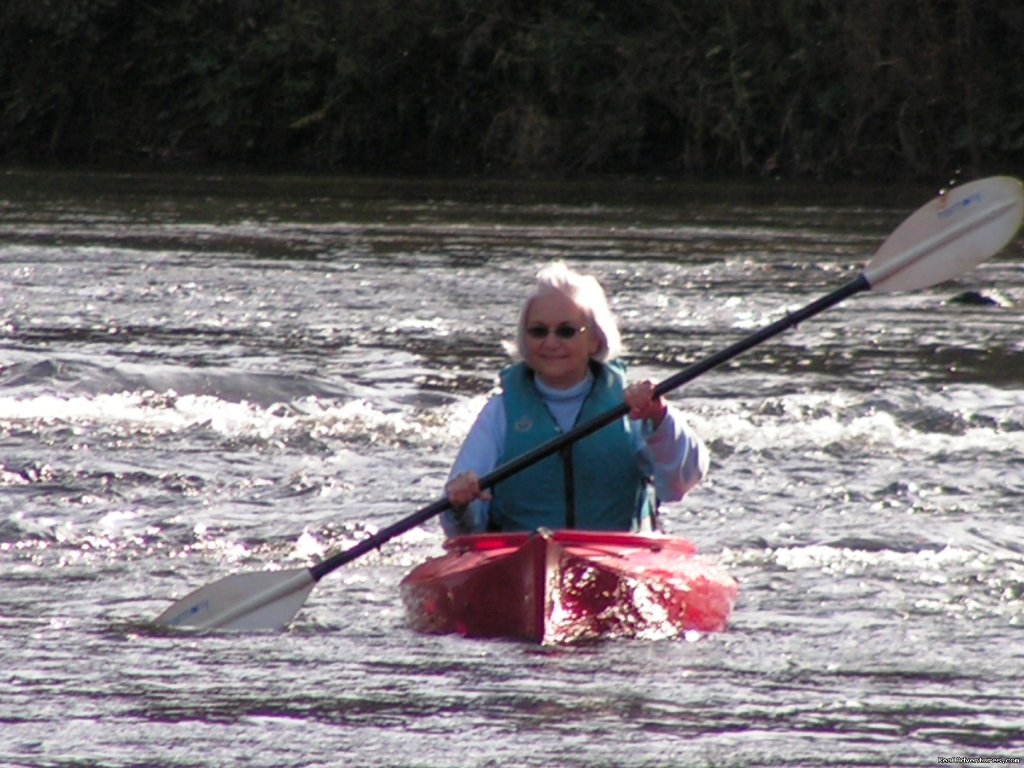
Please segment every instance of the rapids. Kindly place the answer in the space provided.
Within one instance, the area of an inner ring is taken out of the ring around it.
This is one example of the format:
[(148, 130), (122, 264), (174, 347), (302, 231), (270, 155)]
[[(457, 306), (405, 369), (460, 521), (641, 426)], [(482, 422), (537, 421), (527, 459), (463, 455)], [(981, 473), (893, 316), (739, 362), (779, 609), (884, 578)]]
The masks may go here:
[[(670, 533), (689, 538), (741, 580), (740, 598), (727, 633), (656, 641), (614, 641), (553, 648), (418, 635), (406, 627), (396, 585), (410, 567), (441, 550), (437, 523), (415, 530), (323, 579), (288, 632), (270, 634), (193, 636), (155, 630), (149, 623), (172, 599), (235, 570), (296, 566), (351, 543), (437, 499), (460, 440), (495, 382), (519, 303), (539, 264), (562, 257), (602, 279), (622, 323), (632, 375), (660, 379), (843, 284), (932, 190), (610, 181), (590, 183), (8, 172), (0, 180), (0, 764), (16, 766), (580, 766), (925, 765), (956, 757), (1024, 758), (1024, 281), (1022, 240), (955, 282), (912, 294), (860, 295), (671, 395), (714, 452), (709, 481), (662, 514)], [(993, 302), (958, 301), (971, 291)]]

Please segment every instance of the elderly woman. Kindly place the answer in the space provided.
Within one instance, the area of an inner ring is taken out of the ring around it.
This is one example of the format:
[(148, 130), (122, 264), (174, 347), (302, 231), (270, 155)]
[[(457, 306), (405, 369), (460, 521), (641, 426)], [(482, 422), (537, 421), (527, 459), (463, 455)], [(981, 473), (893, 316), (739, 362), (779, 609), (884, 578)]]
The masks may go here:
[[(575, 528), (590, 530), (652, 530), (658, 500), (677, 501), (703, 478), (708, 468), (708, 451), (675, 409), (653, 394), (654, 387), (648, 380), (626, 386), (624, 366), (616, 360), (621, 350), (620, 334), (603, 290), (595, 278), (579, 274), (557, 260), (539, 271), (536, 288), (524, 303), (519, 321), (516, 350), (521, 360), (501, 373), (502, 392), (486, 402), (458, 455), (445, 490), (453, 508), (441, 517), (446, 536), (472, 532)], [(480, 489), (479, 476), (620, 405), (624, 401), (630, 406), (629, 418), (618, 420), (494, 486), (490, 491)]]

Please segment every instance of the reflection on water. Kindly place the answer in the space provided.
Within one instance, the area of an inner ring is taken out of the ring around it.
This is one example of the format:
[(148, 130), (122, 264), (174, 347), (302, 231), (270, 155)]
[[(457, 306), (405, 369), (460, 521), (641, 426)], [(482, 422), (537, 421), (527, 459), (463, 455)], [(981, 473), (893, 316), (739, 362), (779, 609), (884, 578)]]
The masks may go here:
[[(185, 637), (154, 630), (148, 623), (171, 599), (236, 569), (291, 567), (348, 545), (436, 499), (454, 453), (504, 362), (502, 347), (534, 270), (547, 258), (564, 257), (600, 275), (621, 318), (633, 375), (662, 379), (848, 281), (898, 223), (928, 197), (930, 190), (609, 182), (567, 183), (7, 173), (0, 177), (0, 661), (8, 673), (0, 708), (0, 762), (21, 765), (307, 765), (426, 766), (896, 765), (978, 753), (1010, 757), (1024, 749), (1024, 707), (1019, 705), (1024, 535), (1016, 514), (1024, 494), (1021, 243), (955, 283), (916, 293), (857, 297), (693, 382), (672, 396), (714, 451), (709, 482), (663, 516), (671, 530), (718, 558), (743, 584), (730, 631), (692, 641), (606, 642), (556, 648), (418, 635), (406, 628), (397, 584), (410, 567), (441, 550), (435, 524), (411, 532), (323, 579), (289, 631), (273, 635)], [(997, 290), (1001, 300), (989, 305), (953, 301), (964, 292)]]

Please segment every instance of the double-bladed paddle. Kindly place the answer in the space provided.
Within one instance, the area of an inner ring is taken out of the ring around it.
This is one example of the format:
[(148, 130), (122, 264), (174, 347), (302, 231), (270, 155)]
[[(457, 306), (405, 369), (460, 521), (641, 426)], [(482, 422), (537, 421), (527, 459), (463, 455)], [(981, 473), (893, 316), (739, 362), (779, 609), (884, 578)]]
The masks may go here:
[[(860, 274), (846, 285), (752, 334), (733, 345), (690, 366), (655, 386), (656, 395), (662, 395), (857, 293), (869, 290), (882, 292), (920, 290), (945, 281), (976, 266), (1010, 243), (1024, 219), (1024, 185), (1012, 177), (989, 177), (950, 190), (918, 209), (890, 235)], [(155, 620), (156, 625), (194, 630), (274, 630), (288, 626), (320, 578), (452, 507), (447, 499), (441, 499), (313, 566), (287, 570), (238, 573), (209, 584), (176, 601)], [(501, 466), (479, 480), (481, 488), (490, 487), (628, 414), (626, 403)]]

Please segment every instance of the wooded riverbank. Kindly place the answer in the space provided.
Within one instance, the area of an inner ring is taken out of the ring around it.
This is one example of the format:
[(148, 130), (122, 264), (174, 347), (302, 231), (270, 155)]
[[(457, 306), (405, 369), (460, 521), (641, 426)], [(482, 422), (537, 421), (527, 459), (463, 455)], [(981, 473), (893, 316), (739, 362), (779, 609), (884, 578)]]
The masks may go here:
[(0, 11), (0, 160), (7, 163), (224, 164), (339, 172), (511, 172), (777, 175), (785, 177), (920, 178), (940, 182), (955, 173), (1001, 172), (1024, 168), (1024, 4), (967, 0), (784, 0), (523, 2), (515, 0), (168, 0), (144, 5), (127, 0), (9, 0)]

